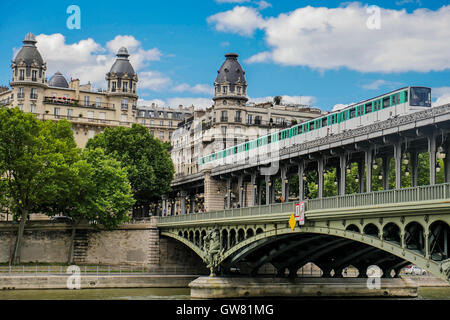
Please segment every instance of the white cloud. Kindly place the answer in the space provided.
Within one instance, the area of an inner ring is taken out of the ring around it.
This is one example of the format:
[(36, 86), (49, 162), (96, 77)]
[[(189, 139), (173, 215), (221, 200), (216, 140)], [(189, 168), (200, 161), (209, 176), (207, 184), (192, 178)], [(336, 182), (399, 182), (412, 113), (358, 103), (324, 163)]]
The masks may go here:
[(155, 91), (161, 91), (171, 86), (172, 80), (168, 77), (161, 73), (156, 71), (145, 71), (138, 74), (139, 78), (138, 88), (143, 89), (149, 89)]
[(450, 69), (450, 41), (450, 6), (444, 6), (438, 10), (418, 9), (411, 13), (404, 10), (381, 9), (381, 30), (371, 30), (366, 26), (370, 16), (367, 12), (367, 7), (353, 1), (338, 8), (313, 7), (309, 6), (273, 17), (263, 18), (259, 12), (253, 8), (238, 6), (231, 10), (215, 14), (208, 18), (208, 22), (215, 25), (216, 30), (250, 36), (258, 29), (264, 30), (266, 44), (271, 50), (256, 54), (246, 61), (257, 62), (272, 61), (280, 65), (293, 66), (306, 66), (320, 70), (337, 69), (342, 67), (362, 72), (381, 72), (385, 73), (414, 71), (418, 72), (439, 71)]
[[(90, 38), (72, 44), (66, 43), (66, 39), (63, 35), (58, 33), (49, 35), (43, 34), (37, 36), (37, 46), (47, 64), (47, 76), (50, 77), (57, 71), (61, 72), (67, 77), (78, 78), (83, 83), (90, 82), (99, 87), (106, 86), (105, 76), (112, 66), (116, 58), (116, 54), (119, 48), (123, 46), (127, 47), (130, 54), (130, 61), (137, 72), (148, 66), (148, 62), (159, 60), (162, 54), (157, 48), (145, 50), (140, 42), (132, 36), (124, 35), (119, 35), (107, 43), (105, 48)], [(143, 81), (138, 84), (148, 88), (165, 77), (159, 75), (160, 80), (156, 79), (157, 72), (143, 72), (138, 75), (143, 77)]]
[(255, 30), (261, 28), (264, 23), (264, 20), (259, 12), (255, 8), (249, 7), (240, 6), (236, 6), (231, 10), (224, 12), (218, 13), (214, 15), (207, 18), (207, 22), (215, 25), (216, 30), (226, 32), (230, 32), (239, 34), (245, 36), (252, 36)]
[(361, 86), (361, 87), (367, 90), (377, 90), (382, 87), (386, 87), (391, 88), (398, 87), (402, 85), (401, 83), (397, 82), (388, 81), (380, 79), (381, 80), (376, 80), (370, 83)]
[(272, 5), (266, 1), (262, 0), (258, 2), (257, 3), (259, 10), (263, 10), (267, 8), (272, 7)]
[(432, 89), (432, 94), (436, 99), (436, 100), (433, 104), (433, 106), (439, 106), (447, 104), (450, 104), (450, 87), (439, 87), (441, 88), (436, 88)]
[(178, 92), (190, 92), (192, 93), (212, 95), (214, 94), (214, 88), (211, 86), (204, 84), (198, 84), (194, 86), (190, 86), (189, 84), (184, 83), (179, 85), (172, 88), (173, 91)]

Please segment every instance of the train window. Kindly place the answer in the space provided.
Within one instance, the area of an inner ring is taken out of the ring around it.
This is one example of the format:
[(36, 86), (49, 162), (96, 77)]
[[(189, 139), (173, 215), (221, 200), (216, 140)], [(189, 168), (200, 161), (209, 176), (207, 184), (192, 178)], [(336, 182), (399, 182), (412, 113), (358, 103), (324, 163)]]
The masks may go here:
[(372, 111), (372, 102), (365, 104), (365, 113), (368, 114), (366, 113), (371, 113)]
[(322, 127), (328, 126), (327, 125), (327, 117), (323, 117), (325, 118), (322, 118)]
[(309, 125), (309, 131), (315, 130), (314, 129), (314, 122), (310, 122)]
[(341, 113), (341, 120), (344, 121), (346, 120), (346, 111), (345, 111)]
[(358, 106), (357, 109), (357, 115), (358, 117), (362, 115), (363, 106)]
[(353, 107), (350, 111), (350, 115), (349, 119), (351, 119), (355, 117), (356, 113), (356, 109), (354, 108)]
[(410, 92), (410, 105), (413, 106), (427, 107), (431, 107), (431, 89), (429, 88), (417, 87), (411, 87)]
[(383, 109), (386, 108), (388, 108), (390, 105), (390, 97), (385, 97), (387, 98), (383, 98)]
[(408, 101), (408, 91), (405, 91), (404, 93), (404, 97), (406, 104)]

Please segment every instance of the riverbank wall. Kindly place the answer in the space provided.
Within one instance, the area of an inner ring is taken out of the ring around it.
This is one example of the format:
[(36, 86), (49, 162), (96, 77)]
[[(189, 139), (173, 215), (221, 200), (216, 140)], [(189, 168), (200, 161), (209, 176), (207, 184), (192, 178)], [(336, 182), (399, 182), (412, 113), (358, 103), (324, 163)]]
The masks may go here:
[[(112, 231), (97, 229), (90, 225), (80, 225), (77, 231), (75, 246), (75, 265), (114, 265), (146, 267), (163, 266), (198, 268), (200, 275), (205, 271), (205, 266), (201, 259), (191, 250), (187, 249), (184, 245), (172, 239), (160, 236), (157, 226), (157, 217), (149, 220), (124, 224), (117, 229)], [(31, 221), (26, 224), (21, 254), (21, 264), (63, 264), (67, 262), (70, 244), (71, 228), (69, 224), (46, 221)], [(0, 222), (0, 264), (8, 264), (13, 250), (18, 226), (10, 222)]]

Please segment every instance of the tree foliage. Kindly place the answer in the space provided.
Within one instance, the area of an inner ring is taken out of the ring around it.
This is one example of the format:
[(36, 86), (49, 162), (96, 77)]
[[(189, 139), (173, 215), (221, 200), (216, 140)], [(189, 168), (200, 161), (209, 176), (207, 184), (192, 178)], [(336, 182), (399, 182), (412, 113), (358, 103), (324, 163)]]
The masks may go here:
[(106, 154), (110, 155), (122, 163), (122, 166), (126, 168), (134, 197), (138, 205), (147, 204), (158, 200), (164, 194), (170, 191), (170, 185), (174, 175), (174, 167), (168, 149), (168, 145), (154, 138), (145, 127), (135, 124), (130, 128), (121, 127), (113, 128), (107, 128), (103, 133), (99, 134), (89, 141), (87, 145), (88, 149), (103, 148)]
[(70, 167), (78, 158), (78, 153), (71, 128), (71, 124), (67, 121), (51, 122), (43, 122), (36, 119), (34, 115), (25, 113), (16, 108), (10, 109), (0, 107), (0, 197), (3, 203), (7, 203), (15, 221), (20, 221), (13, 258), (14, 262), (18, 262), (20, 258), (20, 248), (26, 221), (30, 213), (38, 213), (43, 202), (49, 199), (56, 199), (59, 192), (62, 192), (65, 178)]

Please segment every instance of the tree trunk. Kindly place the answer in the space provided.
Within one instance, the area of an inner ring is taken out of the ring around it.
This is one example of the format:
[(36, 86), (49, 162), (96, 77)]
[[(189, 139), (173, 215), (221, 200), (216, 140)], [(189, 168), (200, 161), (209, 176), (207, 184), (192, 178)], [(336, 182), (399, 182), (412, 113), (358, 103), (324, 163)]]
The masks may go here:
[(68, 256), (68, 264), (72, 264), (73, 263), (74, 253), (74, 241), (76, 233), (77, 228), (79, 223), (78, 222), (72, 224), (72, 231), (70, 240), (70, 244)]
[(24, 209), (22, 209), (21, 219), (19, 225), (14, 253), (12, 259), (12, 264), (15, 265), (19, 263), (20, 263), (20, 259), (21, 249), (23, 237), (25, 226), (28, 216), (28, 210)]

